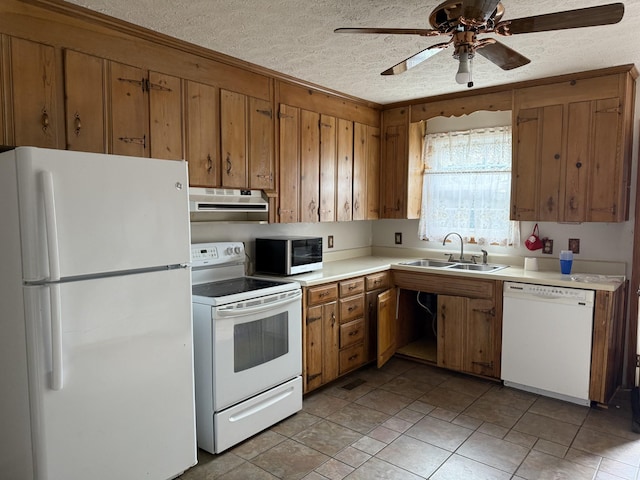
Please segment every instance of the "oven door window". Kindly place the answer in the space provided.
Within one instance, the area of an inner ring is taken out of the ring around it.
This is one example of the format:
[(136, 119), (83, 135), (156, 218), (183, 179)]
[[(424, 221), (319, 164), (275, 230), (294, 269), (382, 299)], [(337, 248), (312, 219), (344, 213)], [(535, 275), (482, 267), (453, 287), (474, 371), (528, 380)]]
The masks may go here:
[(234, 325), (234, 372), (237, 373), (269, 362), (288, 353), (289, 349), (288, 312), (286, 311), (276, 315), (246, 323)]

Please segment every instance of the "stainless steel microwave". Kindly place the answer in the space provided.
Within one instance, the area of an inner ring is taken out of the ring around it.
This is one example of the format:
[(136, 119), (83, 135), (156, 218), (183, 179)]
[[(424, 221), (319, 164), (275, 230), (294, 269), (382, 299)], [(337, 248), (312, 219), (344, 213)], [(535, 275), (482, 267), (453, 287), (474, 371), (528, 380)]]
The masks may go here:
[(280, 275), (293, 275), (322, 269), (322, 237), (279, 236), (281, 237), (256, 238), (255, 259), (256, 273), (262, 273)]

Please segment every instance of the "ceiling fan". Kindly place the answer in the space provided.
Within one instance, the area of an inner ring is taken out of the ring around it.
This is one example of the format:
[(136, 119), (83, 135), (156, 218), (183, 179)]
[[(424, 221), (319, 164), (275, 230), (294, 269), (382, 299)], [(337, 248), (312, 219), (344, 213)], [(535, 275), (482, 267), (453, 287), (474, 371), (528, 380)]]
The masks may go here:
[(334, 33), (397, 34), (427, 36), (449, 35), (450, 39), (446, 42), (432, 45), (382, 72), (382, 75), (394, 75), (402, 73), (447, 48), (453, 45), (453, 57), (460, 62), (455, 81), (473, 87), (471, 72), (472, 68), (472, 58), (478, 53), (504, 70), (510, 70), (530, 63), (529, 59), (494, 38), (479, 39), (477, 35), (493, 33), (501, 36), (612, 24), (619, 22), (624, 15), (624, 4), (620, 3), (577, 9), (510, 20), (502, 20), (505, 10), (500, 0), (448, 0), (434, 8), (429, 17), (430, 29), (414, 28), (336, 28)]

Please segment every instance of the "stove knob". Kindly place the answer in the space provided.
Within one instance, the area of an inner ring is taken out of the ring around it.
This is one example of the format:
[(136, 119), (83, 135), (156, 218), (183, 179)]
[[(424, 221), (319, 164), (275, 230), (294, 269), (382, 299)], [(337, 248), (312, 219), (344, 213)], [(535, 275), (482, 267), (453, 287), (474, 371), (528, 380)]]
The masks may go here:
[(228, 255), (232, 255), (234, 251), (233, 248), (234, 247), (228, 247), (227, 249), (226, 247), (225, 254)]
[(234, 248), (234, 253), (237, 254), (241, 254), (242, 252), (242, 251), (241, 247), (237, 246), (235, 247)]

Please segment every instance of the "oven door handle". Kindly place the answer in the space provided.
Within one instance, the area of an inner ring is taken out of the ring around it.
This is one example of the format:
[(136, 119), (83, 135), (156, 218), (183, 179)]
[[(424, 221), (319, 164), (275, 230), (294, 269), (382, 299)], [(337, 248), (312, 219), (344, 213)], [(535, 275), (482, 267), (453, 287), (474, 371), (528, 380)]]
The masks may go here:
[(260, 305), (249, 307), (233, 308), (221, 307), (216, 310), (216, 316), (222, 318), (227, 318), (243, 316), (250, 314), (265, 312), (300, 300), (302, 296), (301, 290), (297, 290), (295, 293), (282, 299), (278, 299), (270, 302), (262, 303)]

